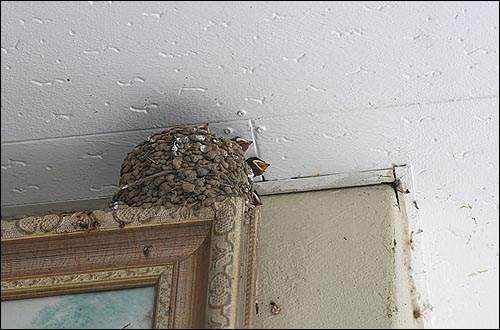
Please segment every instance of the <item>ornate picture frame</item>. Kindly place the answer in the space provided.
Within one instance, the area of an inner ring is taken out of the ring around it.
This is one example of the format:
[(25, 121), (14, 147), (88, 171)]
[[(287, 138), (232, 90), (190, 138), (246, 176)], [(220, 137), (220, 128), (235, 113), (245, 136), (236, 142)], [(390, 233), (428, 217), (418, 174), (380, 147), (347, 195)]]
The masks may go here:
[(185, 206), (144, 208), (128, 207), (53, 215), (22, 217), (1, 220), (1, 244), (2, 300), (20, 299), (94, 291), (111, 290), (152, 285), (156, 286), (155, 310), (152, 328), (251, 328), (255, 304), (256, 256), (258, 213), (254, 208), (247, 208), (243, 197), (228, 197), (211, 206), (196, 209)]

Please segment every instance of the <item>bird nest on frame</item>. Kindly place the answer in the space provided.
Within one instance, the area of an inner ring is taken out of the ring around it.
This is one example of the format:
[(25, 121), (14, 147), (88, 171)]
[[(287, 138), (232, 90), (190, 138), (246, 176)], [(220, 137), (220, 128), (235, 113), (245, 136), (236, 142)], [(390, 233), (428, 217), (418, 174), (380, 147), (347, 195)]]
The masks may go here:
[(260, 200), (253, 190), (253, 176), (262, 174), (269, 165), (258, 158), (245, 159), (245, 152), (252, 142), (239, 137), (232, 139), (223, 138), (209, 132), (208, 125), (194, 127), (175, 127), (152, 135), (145, 141), (136, 146), (127, 156), (122, 164), (120, 175), (120, 187), (112, 199), (112, 206), (116, 208), (120, 203), (129, 206), (146, 208), (158, 206), (170, 207), (181, 204), (191, 206), (196, 209), (205, 206), (209, 206), (230, 196), (245, 196), (248, 206), (260, 205)]

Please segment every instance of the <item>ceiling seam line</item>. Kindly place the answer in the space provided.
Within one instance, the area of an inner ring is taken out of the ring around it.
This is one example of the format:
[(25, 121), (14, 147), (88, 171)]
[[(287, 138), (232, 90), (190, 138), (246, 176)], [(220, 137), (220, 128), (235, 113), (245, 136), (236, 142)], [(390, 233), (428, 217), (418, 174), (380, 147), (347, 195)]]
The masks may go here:
[[(415, 106), (420, 106), (460, 102), (464, 102), (478, 100), (498, 99), (500, 95), (494, 95), (492, 96), (484, 96), (469, 98), (462, 98), (443, 100), (433, 101), (415, 102), (403, 104), (397, 104), (378, 107), (360, 108), (355, 108), (348, 110), (344, 110), (340, 112), (332, 112), (324, 111), (313, 113), (296, 113), (288, 114), (287, 117), (314, 116), (314, 115), (331, 114), (341, 115), (347, 113), (378, 110), (396, 108)], [(163, 127), (154, 127), (123, 130), (82, 134), (68, 135), (64, 136), (50, 137), (22, 140), (9, 140), (0, 143), (2, 145), (28, 144), (39, 142), (68, 139), (88, 137), (108, 135), (119, 134), (131, 132), (137, 132), (153, 130), (162, 130), (174, 126), (165, 126)], [(256, 117), (250, 120), (265, 120), (281, 118), (283, 116), (270, 116), (268, 117)], [(242, 120), (229, 120), (227, 121), (219, 121), (211, 122), (208, 124), (220, 124), (244, 121)], [(197, 123), (195, 124), (183, 124), (178, 126), (194, 126), (201, 123)]]

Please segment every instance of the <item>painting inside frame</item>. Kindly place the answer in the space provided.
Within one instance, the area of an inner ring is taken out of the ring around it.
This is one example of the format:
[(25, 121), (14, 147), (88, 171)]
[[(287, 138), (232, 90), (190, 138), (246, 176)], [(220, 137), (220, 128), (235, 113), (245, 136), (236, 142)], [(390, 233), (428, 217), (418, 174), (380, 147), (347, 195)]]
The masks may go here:
[(94, 272), (84, 272), (34, 277), (2, 279), (1, 328), (16, 329), (123, 329), (170, 328), (169, 323), (170, 300), (174, 266), (169, 264), (151, 266), (103, 270)]
[(154, 286), (147, 287), (102, 291), (23, 299), (1, 301), (1, 329), (7, 329), (130, 329), (153, 329), (153, 321), (156, 291)]

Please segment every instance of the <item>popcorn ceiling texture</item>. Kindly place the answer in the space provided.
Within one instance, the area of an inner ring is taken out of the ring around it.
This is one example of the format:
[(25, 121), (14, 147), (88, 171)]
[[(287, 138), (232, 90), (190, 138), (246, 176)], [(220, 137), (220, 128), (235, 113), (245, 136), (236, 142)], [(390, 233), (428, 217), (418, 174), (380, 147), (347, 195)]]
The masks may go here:
[(432, 311), (425, 314), (437, 328), (498, 327), (498, 231), (499, 227), (498, 206), (499, 21), (498, 2), (131, 2), (100, 1), (62, 2), (6, 2), (1, 3), (2, 208), (39, 203), (109, 197), (119, 188), (119, 168), (130, 149), (158, 130), (178, 125), (210, 123), (211, 132), (228, 137), (239, 135), (255, 141), (247, 155), (256, 155), (272, 164), (264, 177), (269, 180), (386, 168), (404, 163), (412, 165), (426, 258)]
[(192, 127), (178, 127), (156, 133), (130, 151), (122, 164), (120, 175), (120, 188), (114, 196), (112, 202), (122, 202), (126, 205), (147, 208), (155, 206), (164, 206), (169, 208), (176, 204), (182, 204), (199, 208), (212, 205), (217, 201), (221, 201), (230, 196), (246, 196), (249, 203), (253, 188), (249, 175), (252, 171), (245, 161), (244, 152), (238, 144), (226, 138), (221, 138), (209, 133), (208, 128)]

